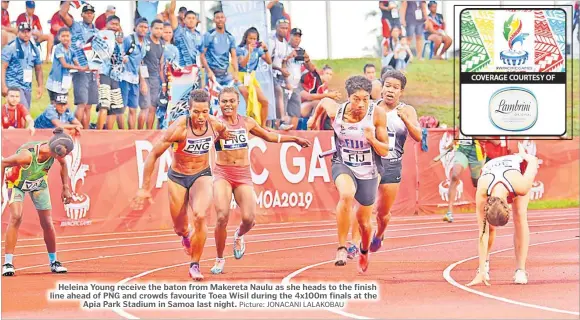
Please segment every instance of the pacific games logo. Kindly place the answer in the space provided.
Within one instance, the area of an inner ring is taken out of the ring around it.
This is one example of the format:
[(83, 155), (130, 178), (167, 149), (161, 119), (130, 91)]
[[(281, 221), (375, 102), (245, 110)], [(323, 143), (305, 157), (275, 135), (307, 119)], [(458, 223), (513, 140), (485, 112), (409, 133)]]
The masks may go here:
[(85, 193), (81, 193), (81, 188), (84, 183), (84, 179), (89, 168), (87, 164), (81, 164), (82, 153), (81, 152), (81, 145), (79, 140), (75, 138), (73, 151), (64, 158), (67, 164), (71, 187), (72, 199), (70, 203), (64, 205), (68, 219), (61, 222), (61, 226), (82, 226), (91, 225), (92, 221), (86, 217), (90, 207), (90, 197)]
[(509, 19), (504, 23), (504, 30), (503, 35), (506, 41), (508, 42), (509, 50), (505, 50), (500, 53), (500, 58), (504, 64), (515, 66), (516, 65), (523, 65), (527, 60), (529, 55), (527, 51), (523, 50), (523, 46), (524, 40), (530, 35), (527, 33), (522, 33), (522, 23), (520, 19), (517, 18), (513, 19), (515, 15), (511, 15)]

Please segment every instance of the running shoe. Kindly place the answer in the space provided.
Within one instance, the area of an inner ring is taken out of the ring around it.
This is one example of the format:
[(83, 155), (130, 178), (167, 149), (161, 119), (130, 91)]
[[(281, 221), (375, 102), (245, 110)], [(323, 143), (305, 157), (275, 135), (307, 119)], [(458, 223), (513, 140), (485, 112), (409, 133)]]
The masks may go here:
[(237, 259), (241, 259), (243, 256), (245, 252), (246, 246), (245, 248), (245, 243), (243, 237), (244, 236), (238, 236), (239, 229), (238, 228), (235, 232), (234, 237), (234, 242), (233, 247), (234, 257)]
[(517, 269), (513, 278), (515, 284), (527, 284), (528, 280), (528, 274), (525, 270), (519, 269)]
[(370, 250), (371, 252), (375, 252), (379, 250), (381, 247), (384, 239), (384, 235), (380, 238), (376, 237), (376, 231), (375, 234), (373, 236), (370, 246)]
[(366, 272), (368, 268), (369, 262), (369, 256), (368, 251), (366, 254), (360, 253), (358, 259), (358, 263), (357, 268), (359, 273), (362, 274)]
[(59, 261), (55, 261), (50, 264), (51, 272), (56, 273), (67, 273), (67, 268), (63, 267)]
[(347, 250), (347, 258), (352, 260), (353, 259), (359, 255), (359, 251), (358, 246), (351, 242)]
[(210, 270), (212, 274), (222, 274), (225, 266), (225, 258), (216, 258), (216, 260), (214, 265)]
[(448, 214), (447, 212), (443, 218), (443, 222), (444, 221), (451, 223), (453, 222), (453, 214), (450, 212), (448, 212)]
[(192, 263), (189, 270), (189, 274), (191, 278), (195, 281), (200, 281), (204, 279), (204, 277), (201, 273), (199, 266), (200, 265), (196, 263)]
[(15, 270), (13, 265), (9, 263), (7, 263), (3, 265), (2, 272), (2, 276), (12, 276), (15, 274)]
[(348, 251), (347, 250), (345, 247), (339, 247), (337, 251), (335, 262), (335, 266), (345, 266), (347, 262)]
[[(485, 270), (486, 274), (485, 275), (485, 279), (486, 281), (490, 281), (490, 270), (489, 261), (488, 259), (485, 263)], [(478, 267), (476, 272), (478, 275), (480, 271)]]

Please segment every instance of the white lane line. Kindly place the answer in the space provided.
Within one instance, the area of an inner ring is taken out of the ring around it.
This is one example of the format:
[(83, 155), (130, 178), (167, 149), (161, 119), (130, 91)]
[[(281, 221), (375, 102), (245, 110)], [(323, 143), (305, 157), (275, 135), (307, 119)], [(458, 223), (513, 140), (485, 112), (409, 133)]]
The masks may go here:
[[(321, 226), (332, 225), (336, 224), (336, 220), (322, 220), (318, 221), (296, 222), (269, 223), (258, 226), (255, 230), (268, 230), (281, 229), (293, 227), (307, 227), (316, 225)], [(438, 215), (436, 216), (423, 216), (401, 217), (393, 218), (390, 223), (394, 226), (397, 225), (406, 225), (429, 224), (443, 221), (441, 217)], [(56, 240), (63, 239), (104, 236), (108, 236), (129, 234), (160, 233), (166, 232), (173, 234), (173, 229), (163, 229), (161, 230), (137, 231), (131, 231), (104, 233), (99, 233), (78, 235), (58, 236)], [(579, 216), (580, 211), (577, 209), (570, 208), (566, 209), (555, 209), (550, 211), (546, 210), (542, 210), (532, 211), (528, 213), (528, 218), (547, 216)], [(473, 217), (473, 213), (462, 213), (455, 216), (455, 221), (471, 221)], [(426, 222), (403, 224), (399, 224), (400, 221), (413, 221), (415, 220), (426, 220), (432, 222)], [(19, 242), (28, 241), (42, 241), (44, 238), (24, 238), (18, 240)], [(235, 228), (229, 228), (228, 231), (235, 231)], [(283, 226), (276, 228), (271, 226)], [(2, 240), (3, 244), (6, 241)]]
[[(476, 290), (470, 287), (465, 286), (458, 283), (451, 277), (450, 273), (456, 266), (465, 262), (479, 258), (477, 255), (457, 262), (450, 265), (443, 271), (443, 276), (448, 283), (460, 289), (488, 298), (519, 306), (533, 308), (553, 312), (574, 315), (579, 316), (580, 312), (577, 312), (559, 309), (528, 303), (513, 300), (497, 296)], [(530, 244), (529, 247), (556, 243), (574, 240), (578, 242), (578, 237), (571, 238)], [(495, 254), (515, 249), (512, 247), (492, 252), (489, 254)]]
[[(177, 243), (175, 239), (168, 241), (161, 241), (141, 243), (143, 242), (136, 243), (115, 245), (94, 247), (76, 248), (70, 249), (58, 250), (59, 253), (66, 252), (100, 249), (117, 248), (137, 246), (152, 244)], [(314, 230), (294, 232), (260, 234), (256, 235), (248, 235), (248, 242), (261, 242), (263, 241), (253, 241), (256, 237), (271, 236), (287, 234), (309, 233), (316, 232), (336, 231), (336, 229), (323, 229), (319, 230)], [(416, 234), (399, 237), (384, 237), (388, 239), (409, 238), (407, 237), (430, 235), (445, 234), (461, 232), (468, 232), (475, 231), (478, 229), (471, 229), (467, 230), (459, 230), (442, 232), (436, 233)], [(576, 225), (579, 223), (575, 222), (576, 223), (561, 223), (547, 224), (529, 225), (529, 227), (543, 227), (563, 225)], [(415, 228), (392, 230), (389, 229), (389, 233), (400, 231), (408, 231), (430, 229), (434, 228), (439, 229), (439, 227), (422, 227), (420, 228)], [(304, 239), (309, 238), (317, 238), (334, 236), (337, 234), (333, 233), (334, 234), (324, 234), (299, 237)], [(42, 251), (40, 252), (34, 252), (14, 255), (14, 257), (37, 255), (43, 255), (47, 252)], [(18, 248), (35, 247), (44, 247), (44, 245), (29, 245), (20, 247)], [(464, 227), (475, 226), (475, 224), (454, 225), (457, 227), (463, 226)], [(549, 219), (545, 221), (555, 221), (559, 219)], [(82, 241), (82, 243), (91, 242), (98, 242), (96, 241)], [(539, 222), (545, 220), (537, 220), (533, 222)], [(72, 244), (70, 243), (62, 243), (58, 245), (67, 244)], [(123, 238), (126, 239), (135, 239), (133, 238)], [(211, 241), (213, 239), (207, 239)], [(450, 227), (449, 225), (446, 229)]]
[[(414, 246), (402, 247), (391, 249), (383, 250), (373, 253), (369, 253), (372, 255), (383, 253), (417, 248), (428, 247), (437, 245), (441, 245), (454, 243), (461, 242), (477, 240), (478, 239), (469, 238), (471, 239), (466, 239), (449, 241), (427, 244), (418, 245)], [(293, 272), (287, 276), (282, 280), (282, 284), (289, 284), (292, 278), (296, 277), (296, 276), (305, 271), (325, 264), (334, 263), (335, 260), (329, 260), (306, 266), (300, 269)], [(325, 308), (325, 310), (337, 314), (352, 318), (358, 319), (362, 316), (359, 315), (348, 313), (340, 309), (332, 308)], [(574, 228), (570, 229), (554, 230), (540, 232), (536, 232), (536, 234), (541, 234), (559, 232), (571, 231), (580, 230), (580, 228)], [(495, 238), (511, 237), (514, 235), (508, 234), (507, 235), (497, 236)], [(370, 317), (365, 319), (371, 319)]]
[[(128, 240), (147, 239), (167, 237), (176, 237), (175, 233), (168, 234), (134, 237), (112, 238), (65, 242), (57, 243), (58, 246), (65, 245), (100, 242), (117, 241)], [(460, 224), (455, 223), (448, 225), (437, 224), (436, 226), (428, 227), (411, 228), (401, 229), (395, 229), (396, 225), (390, 226), (388, 230), (393, 232), (418, 230), (433, 229), (439, 229), (443, 228), (447, 229), (457, 227), (476, 225), (471, 221), (466, 223)], [(300, 233), (323, 232), (335, 230), (337, 228), (333, 228), (329, 229), (307, 230), (299, 231), (279, 232), (274, 234), (295, 234)], [(548, 222), (569, 220), (572, 218), (555, 218), (559, 216), (553, 216), (552, 218), (529, 220), (529, 222), (535, 222), (550, 221)], [(44, 242), (39, 244), (36, 244), (20, 246), (17, 248), (22, 248), (45, 247)], [(254, 237), (267, 235), (271, 234), (249, 234), (250, 237)], [(280, 228), (262, 228), (255, 231), (264, 230), (275, 230)], [(541, 226), (556, 225), (554, 224), (545, 224)], [(327, 225), (337, 225), (335, 223)], [(208, 229), (208, 233), (212, 231)], [(319, 225), (313, 225), (314, 227)]]

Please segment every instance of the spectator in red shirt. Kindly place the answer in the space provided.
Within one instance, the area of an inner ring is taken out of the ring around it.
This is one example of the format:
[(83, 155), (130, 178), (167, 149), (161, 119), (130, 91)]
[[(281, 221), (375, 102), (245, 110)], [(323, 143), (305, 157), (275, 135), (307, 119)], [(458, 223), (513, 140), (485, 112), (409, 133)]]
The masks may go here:
[(43, 34), (41, 24), (38, 16), (34, 14), (35, 8), (35, 1), (26, 1), (26, 12), (19, 15), (16, 21), (17, 25), (23, 22), (28, 22), (32, 29), (32, 34), (36, 43), (41, 43), (45, 41), (47, 42), (47, 54), (45, 62), (49, 62), (52, 51), (53, 44), (54, 40), (54, 36), (51, 34)]
[[(53, 36), (54, 40), (54, 46), (55, 46), (60, 43), (59, 39), (58, 38), (58, 33), (61, 28), (66, 26), (62, 19), (61, 20), (60, 12), (60, 8), (59, 11), (55, 12), (50, 21), (51, 26), (51, 30), (50, 31)], [(61, 5), (67, 1), (60, 1), (60, 6), (63, 6)], [(71, 18), (72, 20), (72, 15), (68, 14)]]
[(17, 33), (17, 29), (11, 26), (11, 23), (8, 10), (9, 1), (2, 1), (1, 4), (2, 8), (1, 17), (1, 24), (2, 36), (1, 43), (2, 47), (10, 42), (16, 38)]
[(100, 15), (95, 21), (95, 27), (99, 30), (105, 30), (106, 26), (106, 18), (112, 15), (115, 15), (116, 11), (116, 10), (115, 6), (111, 5), (110, 5), (106, 7), (106, 12)]
[(27, 128), (30, 132), (33, 136), (35, 131), (34, 126), (34, 122), (27, 109), (24, 105), (20, 104), (20, 90), (17, 88), (10, 87), (6, 96), (6, 103), (2, 107), (1, 113), (2, 119), (2, 129)]

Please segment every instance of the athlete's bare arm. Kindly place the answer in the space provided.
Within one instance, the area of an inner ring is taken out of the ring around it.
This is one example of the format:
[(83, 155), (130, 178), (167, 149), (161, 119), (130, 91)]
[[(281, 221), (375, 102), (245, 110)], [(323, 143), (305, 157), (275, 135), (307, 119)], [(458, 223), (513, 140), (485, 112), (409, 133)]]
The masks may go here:
[(389, 152), (388, 136), (387, 131), (387, 122), (386, 113), (384, 109), (380, 108), (375, 108), (374, 115), (374, 123), (375, 127), (374, 134), (372, 128), (365, 128), (365, 135), (367, 139), (377, 154), (381, 156), (387, 156)]
[[(479, 270), (485, 270), (485, 265), (487, 254), (489, 239), (489, 230), (490, 226), (486, 222), (484, 227), (485, 215), (484, 209), (487, 199), (487, 186), (490, 182), (485, 179), (479, 179), (475, 197), (476, 203), (476, 218), (477, 216), (479, 234), (478, 236), (479, 240), (478, 244), (479, 264)], [(486, 286), (490, 284), (485, 280), (485, 272), (479, 272), (474, 279), (467, 286), (475, 285), (483, 282)]]
[(318, 123), (320, 117), (325, 113), (332, 119), (334, 119), (337, 111), (339, 107), (338, 103), (332, 99), (327, 97), (322, 99), (318, 104), (315, 109), (314, 114), (309, 120), (307, 124), (308, 128), (313, 129), (315, 124)]
[(187, 117), (182, 116), (169, 127), (165, 133), (162, 139), (156, 142), (147, 157), (144, 166), (142, 190), (150, 190), (151, 178), (155, 164), (158, 158), (175, 142), (182, 141), (186, 135), (186, 121)]
[(70, 188), (68, 182), (68, 167), (66, 162), (64, 158), (57, 158), (57, 159), (60, 164), (61, 168), (60, 173), (62, 184), (62, 199), (65, 204), (69, 203), (72, 197), (70, 190)]
[(397, 111), (398, 115), (405, 124), (408, 130), (410, 136), (417, 142), (421, 142), (422, 138), (422, 133), (421, 128), (418, 122), (416, 110), (411, 106), (406, 106)]
[(278, 133), (274, 132), (270, 132), (261, 127), (255, 120), (251, 118), (247, 118), (246, 121), (247, 130), (252, 134), (263, 139), (268, 142), (280, 143), (289, 142), (294, 142), (298, 144), (302, 147), (309, 147), (311, 144), (309, 140), (298, 137), (286, 135), (282, 135)]
[(209, 122), (213, 129), (219, 134), (218, 138), (221, 139), (227, 140), (231, 139), (231, 135), (229, 130), (227, 130), (227, 126), (220, 120), (217, 117), (209, 115)]

